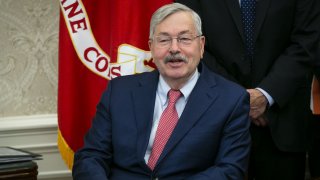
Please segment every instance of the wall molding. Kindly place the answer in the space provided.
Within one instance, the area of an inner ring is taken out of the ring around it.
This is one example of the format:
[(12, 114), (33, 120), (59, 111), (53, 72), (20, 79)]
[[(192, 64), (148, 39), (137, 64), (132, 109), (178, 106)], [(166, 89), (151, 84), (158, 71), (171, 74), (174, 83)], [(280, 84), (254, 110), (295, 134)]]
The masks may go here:
[(48, 114), (44, 115), (38, 115), (26, 116), (22, 116), (4, 117), (0, 118), (0, 131), (8, 131), (19, 130), (17, 131), (24, 130), (42, 129), (45, 128), (57, 128), (57, 115), (55, 114)]

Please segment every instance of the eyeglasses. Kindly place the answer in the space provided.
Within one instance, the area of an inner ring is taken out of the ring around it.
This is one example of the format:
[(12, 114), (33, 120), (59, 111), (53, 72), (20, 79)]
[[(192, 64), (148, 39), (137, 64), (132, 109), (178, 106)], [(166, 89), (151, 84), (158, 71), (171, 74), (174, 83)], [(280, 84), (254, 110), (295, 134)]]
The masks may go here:
[(195, 35), (189, 34), (183, 34), (185, 35), (180, 35), (176, 37), (173, 37), (165, 35), (155, 36), (154, 40), (156, 47), (163, 48), (169, 48), (172, 44), (173, 39), (176, 39), (179, 47), (186, 47), (192, 44), (193, 41), (197, 38), (201, 36), (202, 35), (193, 36)]

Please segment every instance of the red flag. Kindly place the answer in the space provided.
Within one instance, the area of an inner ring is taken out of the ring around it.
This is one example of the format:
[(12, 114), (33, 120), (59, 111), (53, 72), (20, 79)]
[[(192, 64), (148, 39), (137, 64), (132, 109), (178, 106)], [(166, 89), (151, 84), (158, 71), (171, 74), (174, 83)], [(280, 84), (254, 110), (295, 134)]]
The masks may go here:
[(95, 109), (103, 90), (105, 89), (109, 80), (115, 77), (125, 75), (150, 71), (155, 67), (151, 60), (151, 55), (148, 49), (149, 23), (152, 13), (162, 5), (172, 2), (172, 0), (75, 0), (60, 0), (60, 11), (59, 62), (58, 110), (58, 146), (61, 154), (70, 169), (72, 168), (74, 152), (83, 145), (83, 137), (91, 125), (91, 121), (95, 113)]

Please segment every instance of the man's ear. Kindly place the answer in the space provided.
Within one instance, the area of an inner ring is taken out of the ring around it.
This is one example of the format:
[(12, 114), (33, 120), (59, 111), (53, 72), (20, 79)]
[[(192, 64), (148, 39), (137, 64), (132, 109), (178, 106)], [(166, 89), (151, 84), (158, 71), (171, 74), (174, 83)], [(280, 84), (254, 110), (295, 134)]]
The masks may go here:
[(150, 52), (152, 48), (152, 40), (149, 39), (148, 44)]
[(204, 50), (205, 41), (205, 37), (203, 36), (201, 36), (200, 39), (200, 46), (201, 50), (200, 48), (201, 54), (201, 60), (203, 58)]

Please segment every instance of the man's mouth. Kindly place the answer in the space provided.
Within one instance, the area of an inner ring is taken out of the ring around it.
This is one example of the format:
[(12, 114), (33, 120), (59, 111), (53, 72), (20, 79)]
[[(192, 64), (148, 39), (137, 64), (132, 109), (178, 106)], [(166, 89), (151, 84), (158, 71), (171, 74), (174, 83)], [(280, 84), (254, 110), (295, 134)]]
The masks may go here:
[(182, 62), (184, 61), (181, 59), (172, 59), (167, 62), (173, 63), (177, 63)]

